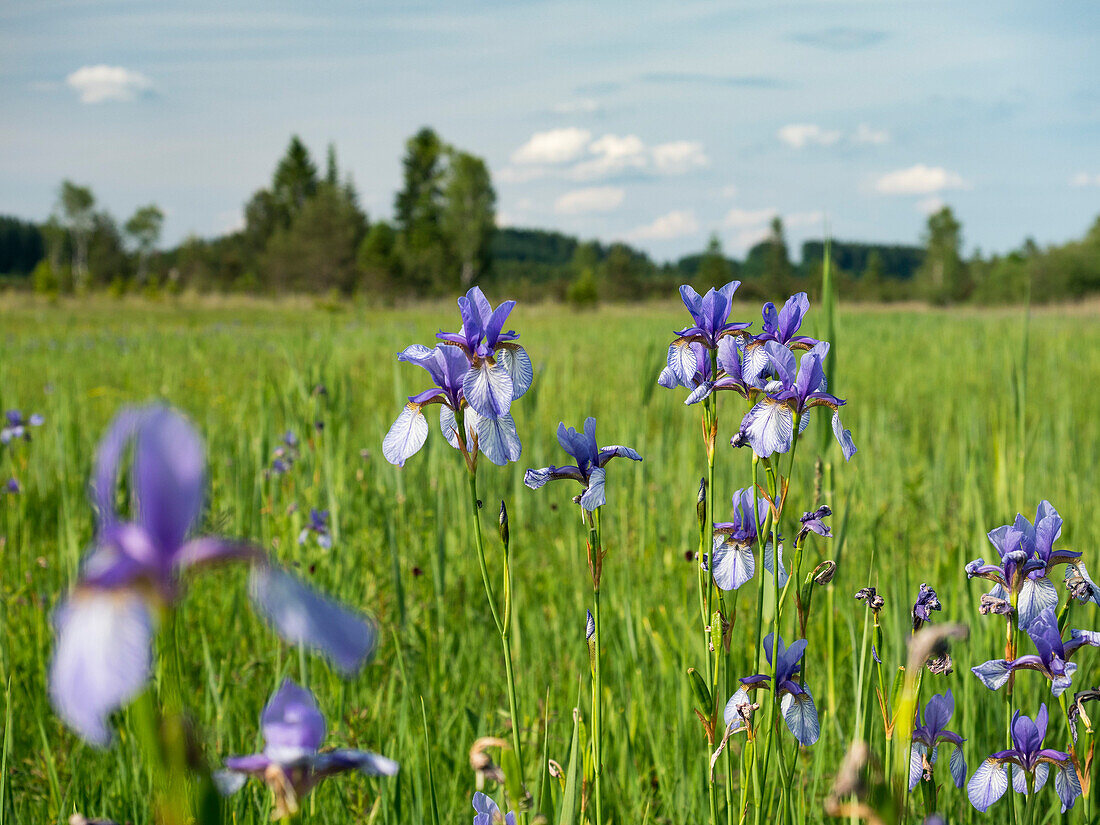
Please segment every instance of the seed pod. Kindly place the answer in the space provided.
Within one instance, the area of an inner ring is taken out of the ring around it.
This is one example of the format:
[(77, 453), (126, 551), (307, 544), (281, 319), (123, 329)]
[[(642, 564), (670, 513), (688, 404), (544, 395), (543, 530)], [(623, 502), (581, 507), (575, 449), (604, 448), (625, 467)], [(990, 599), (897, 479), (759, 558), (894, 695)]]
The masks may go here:
[(828, 585), (833, 579), (837, 570), (837, 565), (835, 561), (831, 560), (825, 560), (816, 567), (813, 572), (813, 581), (819, 585)]
[(504, 500), (501, 503), (499, 517), (499, 533), (502, 544), (506, 552), (509, 548), (509, 523), (508, 514)]

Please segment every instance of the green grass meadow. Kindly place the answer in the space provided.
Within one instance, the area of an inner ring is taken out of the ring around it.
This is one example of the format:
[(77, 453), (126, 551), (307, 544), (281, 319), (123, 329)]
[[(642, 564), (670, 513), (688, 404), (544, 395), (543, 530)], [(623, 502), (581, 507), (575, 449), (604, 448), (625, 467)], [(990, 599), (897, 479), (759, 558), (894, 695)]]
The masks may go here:
[[(244, 571), (228, 568), (193, 579), (176, 624), (190, 706), (210, 761), (257, 749), (259, 711), (284, 675), (310, 686), (329, 719), (329, 743), (376, 750), (402, 763), (397, 779), (336, 778), (322, 785), (305, 804), (305, 823), (430, 823), (429, 764), (443, 824), (472, 821), (470, 747), (479, 736), (509, 736), (504, 668), (474, 555), (463, 459), (442, 439), (433, 410), (427, 447), (399, 471), (382, 459), (381, 440), (406, 397), (429, 386), (424, 371), (394, 359), (400, 349), (460, 325), (454, 303), (390, 310), (249, 302), (90, 302), (54, 304), (12, 299), (0, 306), (0, 406), (45, 415), (32, 440), (3, 453), (0, 480), (16, 475), (23, 492), (0, 498), (0, 689), (3, 695), (0, 824), (67, 822), (72, 813), (150, 823), (150, 778), (139, 756), (131, 714), (120, 712), (111, 750), (84, 745), (53, 714), (46, 692), (53, 608), (72, 581), (94, 528), (86, 491), (96, 443), (121, 406), (160, 399), (178, 407), (194, 420), (206, 438), (210, 480), (206, 529), (256, 541), (325, 590), (375, 616), (383, 633), (377, 657), (359, 676), (345, 683), (323, 660), (288, 648), (252, 614)], [(969, 769), (1003, 745), (1004, 699), (984, 689), (968, 668), (1003, 654), (1004, 622), (976, 611), (987, 581), (965, 579), (964, 563), (996, 554), (984, 534), (1048, 498), (1066, 520), (1061, 542), (1100, 570), (1097, 468), (1100, 463), (1100, 308), (950, 309), (840, 307), (831, 391), (849, 401), (842, 414), (860, 452), (845, 466), (835, 441), (812, 425), (799, 449), (788, 512), (814, 509), (813, 455), (823, 449), (834, 465), (834, 539), (811, 539), (803, 572), (825, 557), (840, 561), (829, 595), (815, 593), (805, 667), (823, 722), (821, 741), (801, 753), (792, 799), (799, 822), (828, 821), (822, 803), (850, 741), (869, 718), (872, 749), (882, 754), (882, 723), (865, 688), (871, 677), (866, 609), (852, 594), (870, 582), (886, 596), (884, 659), (890, 670), (904, 662), (910, 609), (921, 581), (936, 587), (945, 608), (933, 618), (970, 625), (970, 640), (953, 646), (954, 673), (925, 679), (924, 696), (951, 688)], [(708, 822), (707, 748), (685, 670), (704, 664), (696, 582), (696, 493), (706, 467), (697, 409), (655, 384), (668, 343), (688, 314), (671, 303), (580, 312), (552, 305), (518, 307), (509, 320), (536, 365), (535, 387), (512, 406), (524, 449), (518, 465), (478, 467), (491, 574), (500, 575), (495, 523), (501, 498), (511, 513), (518, 687), (528, 786), (559, 801), (562, 788), (545, 774), (542, 752), (565, 766), (578, 705), (584, 732), (590, 686), (584, 628), (591, 592), (574, 489), (562, 481), (533, 492), (522, 484), (523, 469), (564, 462), (553, 433), (559, 420), (575, 426), (594, 414), (600, 443), (631, 445), (645, 460), (610, 464), (602, 528), (608, 555), (603, 576), (605, 821), (623, 825)], [(750, 451), (727, 447), (747, 407), (740, 396), (720, 396), (716, 495), (718, 520), (728, 519), (731, 492), (749, 485)], [(1043, 676), (1027, 671), (1017, 679), (1016, 704), (1031, 715), (1044, 700), (1052, 712), (1047, 747), (1068, 747), (1066, 721)], [(752, 673), (756, 581), (739, 593), (731, 649), (740, 676)], [(271, 810), (267, 789), (252, 781), (225, 806), (229, 823), (265, 823)], [(942, 757), (940, 807), (953, 823), (1007, 816), (1007, 797), (982, 817), (951, 783)], [(332, 550), (297, 542), (311, 506), (331, 511)], [(284, 431), (302, 438), (301, 458), (284, 477), (264, 474)], [(1097, 650), (1084, 649), (1071, 691), (1098, 686)], [(1074, 607), (1071, 627), (1100, 629), (1095, 607)], [(1062, 821), (1050, 786), (1040, 792), (1045, 821)], [(759, 307), (738, 303), (732, 318), (759, 322)], [(820, 311), (813, 306), (803, 333), (822, 332)], [(1088, 822), (1082, 800), (1065, 821)]]

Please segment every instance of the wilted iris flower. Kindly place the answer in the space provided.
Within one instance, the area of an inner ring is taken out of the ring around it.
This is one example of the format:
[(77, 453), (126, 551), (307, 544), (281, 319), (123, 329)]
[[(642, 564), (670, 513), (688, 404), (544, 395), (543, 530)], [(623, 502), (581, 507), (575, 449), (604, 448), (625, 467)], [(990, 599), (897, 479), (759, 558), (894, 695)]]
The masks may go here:
[(799, 541), (801, 542), (807, 536), (809, 532), (813, 532), (825, 538), (831, 538), (832, 536), (829, 526), (824, 523), (823, 519), (832, 515), (832, 509), (827, 505), (822, 505), (815, 510), (803, 513), (800, 519)]
[(763, 345), (770, 369), (776, 377), (765, 386), (765, 395), (747, 414), (741, 427), (756, 454), (762, 457), (789, 452), (793, 443), (793, 423), (795, 414), (800, 416), (800, 433), (808, 424), (808, 411), (816, 406), (825, 406), (833, 411), (832, 429), (847, 461), (857, 451), (849, 430), (844, 429), (838, 409), (847, 402), (824, 391), (827, 385), (822, 363), (829, 350), (829, 343), (821, 342), (803, 354), (796, 373), (795, 356), (786, 346), (770, 341)]
[(473, 825), (516, 825), (516, 817), (514, 811), (503, 816), (496, 803), (492, 798), (481, 792), (474, 792), (472, 804), (476, 814), (473, 821)]
[(250, 776), (262, 780), (272, 791), (275, 801), (273, 818), (278, 819), (298, 813), (301, 799), (327, 777), (344, 772), (357, 771), (368, 776), (393, 776), (398, 772), (399, 764), (383, 756), (365, 751), (349, 749), (320, 750), (326, 734), (326, 722), (311, 692), (287, 679), (270, 698), (261, 715), (264, 748), (261, 753), (225, 758), (225, 769), (215, 774), (215, 780), (221, 792), (227, 795), (237, 792)]
[(796, 335), (809, 308), (809, 301), (806, 292), (800, 292), (790, 297), (785, 303), (782, 309), (777, 311), (774, 303), (768, 302), (762, 307), (763, 331), (753, 337), (744, 344), (744, 373), (747, 379), (754, 381), (766, 371), (768, 365), (764, 345), (768, 342), (774, 342), (793, 350), (808, 350), (821, 342), (810, 337)]
[(1100, 606), (1100, 587), (1091, 578), (1084, 563), (1079, 561), (1068, 565), (1065, 574), (1065, 584), (1072, 598), (1082, 602), (1090, 601)]
[[(716, 585), (723, 590), (735, 590), (753, 578), (755, 570), (755, 551), (759, 543), (759, 534), (763, 527), (768, 510), (768, 502), (759, 496), (757, 503), (757, 518), (753, 520), (753, 488), (738, 489), (733, 495), (733, 522), (715, 523), (711, 561), (709, 565)], [(768, 573), (774, 573), (772, 542), (769, 536), (765, 543), (763, 564)], [(780, 546), (780, 559), (779, 582), (781, 587), (786, 584), (787, 574), (782, 562), (782, 546)]]
[(20, 440), (31, 441), (30, 427), (39, 427), (45, 422), (40, 414), (33, 414), (25, 418), (20, 410), (12, 409), (5, 412), (6, 424), (0, 431), (0, 444), (9, 445), (13, 440)]
[(310, 513), (310, 523), (300, 531), (298, 539), (299, 545), (304, 545), (310, 534), (315, 535), (319, 546), (329, 550), (332, 546), (332, 539), (328, 523), (330, 511), (311, 508)]
[(1052, 545), (1060, 536), (1063, 520), (1048, 501), (1044, 500), (1038, 506), (1034, 525), (1019, 513), (1012, 525), (1004, 525), (989, 532), (988, 537), (1000, 556), (1000, 565), (986, 564), (979, 558), (965, 565), (968, 578), (978, 577), (985, 578), (996, 583), (989, 595), (1009, 601), (1015, 595), (1019, 627), (1026, 629), (1032, 620), (1046, 608), (1058, 606), (1057, 590), (1048, 578), (1051, 569), (1059, 564), (1073, 563), (1082, 555), (1078, 552), (1056, 549)]
[(1047, 728), (1048, 716), (1047, 707), (1043, 703), (1034, 721), (1016, 711), (1011, 722), (1011, 737), (1015, 747), (992, 754), (983, 761), (967, 784), (967, 792), (972, 805), (983, 813), (1007, 791), (1009, 782), (1007, 773), (1011, 764), (1013, 789), (1018, 793), (1027, 794), (1027, 774), (1032, 774), (1035, 793), (1044, 785), (1052, 767), (1054, 771), (1054, 783), (1063, 813), (1072, 806), (1082, 790), (1072, 759), (1068, 753), (1042, 747)]
[(1010, 676), (1015, 670), (1028, 669), (1039, 671), (1051, 681), (1051, 693), (1057, 697), (1069, 687), (1077, 665), (1068, 661), (1075, 651), (1085, 646), (1100, 647), (1100, 633), (1092, 631), (1070, 630), (1070, 641), (1063, 643), (1054, 608), (1047, 608), (1036, 617), (1026, 629), (1036, 647), (1038, 653), (1019, 656), (1013, 660), (991, 660), (972, 668), (972, 672), (991, 690), (996, 690), (1006, 684)]
[[(100, 746), (111, 740), (107, 717), (142, 691), (151, 676), (153, 635), (161, 617), (182, 597), (184, 573), (194, 568), (227, 561), (243, 561), (253, 564), (251, 591), (256, 608), (290, 642), (320, 649), (346, 674), (358, 670), (373, 652), (377, 637), (372, 623), (318, 594), (289, 573), (273, 565), (262, 550), (250, 544), (214, 536), (192, 536), (201, 514), (205, 489), (205, 456), (201, 437), (184, 417), (164, 406), (126, 410), (115, 419), (99, 448), (93, 482), (93, 500), (98, 514), (95, 542), (85, 557), (74, 590), (58, 607), (54, 618), (56, 641), (49, 677), (51, 698), (60, 716), (84, 738)], [(115, 508), (124, 452), (133, 444), (130, 487), (133, 520), (124, 522)]]
[[(910, 758), (909, 787), (911, 792), (917, 785), (925, 773), (926, 762), (930, 771), (937, 761), (940, 743), (947, 743), (955, 746), (949, 760), (950, 772), (957, 787), (962, 788), (966, 780), (967, 767), (962, 749), (963, 738), (956, 733), (946, 730), (954, 711), (954, 702), (952, 693), (949, 689), (945, 695), (932, 695), (925, 708), (923, 725), (918, 710), (912, 735)], [(928, 780), (933, 781), (929, 772)]]
[(585, 488), (578, 501), (585, 510), (593, 511), (605, 503), (605, 467), (610, 460), (616, 457), (624, 457), (641, 462), (641, 456), (631, 448), (617, 445), (599, 448), (595, 436), (596, 420), (591, 416), (585, 420), (583, 431), (579, 433), (572, 427), (567, 428), (563, 422), (559, 423), (557, 437), (562, 449), (575, 459), (576, 464), (559, 467), (552, 465), (539, 469), (528, 469), (524, 475), (524, 484), (532, 489), (541, 488), (548, 480), (569, 479), (577, 481)]
[[(451, 446), (469, 455), (483, 454), (495, 464), (502, 465), (519, 459), (521, 447), (513, 418), (509, 413), (494, 417), (482, 415), (469, 404), (462, 387), (471, 369), (466, 357), (456, 346), (442, 344), (430, 349), (422, 345), (412, 345), (398, 355), (398, 360), (412, 363), (422, 367), (429, 373), (435, 386), (409, 398), (408, 402), (386, 435), (383, 444), (383, 454), (390, 463), (402, 468), (406, 460), (421, 449), (427, 437), (428, 424), (423, 412), (425, 405), (440, 404), (440, 426), (444, 436)], [(462, 410), (464, 419), (464, 434), (460, 440), (456, 413)]]
[(514, 342), (520, 337), (513, 331), (503, 331), (503, 326), (516, 301), (505, 301), (494, 310), (480, 288), (474, 287), (458, 300), (463, 327), (460, 333), (438, 333), (437, 337), (448, 345), (456, 346), (465, 356), (470, 369), (462, 377), (462, 389), (468, 404), (482, 417), (497, 418), (507, 415), (512, 401), (522, 396), (530, 387), (533, 381), (533, 368), (529, 357), (523, 347)]
[(912, 625), (914, 631), (920, 630), (923, 625), (930, 620), (931, 612), (942, 610), (942, 606), (934, 589), (926, 583), (921, 583), (917, 599), (911, 611)]
[[(781, 636), (778, 640), (775, 695), (780, 704), (786, 724), (800, 744), (808, 746), (817, 742), (820, 731), (817, 713), (812, 696), (807, 687), (793, 680), (800, 670), (799, 662), (805, 653), (807, 643), (805, 639), (797, 640), (787, 649)], [(725, 724), (735, 732), (745, 723), (737, 708), (751, 704), (747, 691), (757, 689), (766, 689), (771, 677), (765, 673), (739, 679), (743, 685), (727, 703), (724, 713)], [(773, 635), (769, 633), (765, 638), (763, 644), (768, 663), (772, 662)]]

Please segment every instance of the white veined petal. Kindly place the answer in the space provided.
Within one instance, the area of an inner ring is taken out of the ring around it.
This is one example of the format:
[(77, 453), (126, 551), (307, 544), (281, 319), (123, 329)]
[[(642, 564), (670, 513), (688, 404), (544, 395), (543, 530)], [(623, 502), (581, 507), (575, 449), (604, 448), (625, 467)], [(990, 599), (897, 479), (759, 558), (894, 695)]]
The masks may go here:
[(410, 402), (404, 408), (387, 433), (383, 442), (383, 456), (392, 464), (402, 468), (406, 460), (422, 448), (427, 436), (428, 424), (419, 405)]
[(690, 387), (694, 385), (694, 377), (698, 368), (696, 354), (688, 342), (674, 342), (669, 348), (666, 359), (667, 367), (678, 380), (681, 386)]
[(791, 448), (793, 433), (793, 414), (787, 405), (766, 397), (750, 410), (742, 426), (755, 453), (761, 457), (767, 457), (777, 452), (784, 453)]
[[(441, 405), (440, 414), (440, 428), (447, 442), (455, 449), (460, 449), (460, 444), (457, 435), (457, 418), (454, 411), (446, 405)], [(471, 408), (467, 408), (464, 413), (464, 427), (466, 431), (466, 444), (471, 446), (476, 427), (477, 415)]]
[[(771, 575), (775, 575), (774, 563), (773, 542), (769, 539), (765, 544), (763, 556), (763, 564), (766, 571)], [(780, 588), (785, 586), (788, 579), (788, 575), (783, 562), (783, 546), (781, 542), (779, 549), (779, 560), (778, 583)]]
[(1058, 608), (1058, 593), (1052, 582), (1044, 576), (1036, 579), (1025, 578), (1019, 594), (1017, 608), (1020, 628), (1026, 630), (1032, 621), (1044, 610), (1048, 608)]
[(781, 706), (785, 721), (790, 731), (800, 743), (805, 746), (813, 745), (819, 738), (820, 732), (818, 716), (811, 694), (806, 687), (802, 686), (804, 692), (798, 696), (788, 693), (784, 693), (781, 702)]
[(909, 784), (909, 790), (913, 791), (917, 786), (921, 780), (923, 773), (923, 762), (924, 756), (927, 752), (927, 748), (922, 742), (912, 741), (910, 749)]
[(984, 812), (994, 803), (1002, 797), (1008, 788), (1009, 783), (1005, 766), (994, 759), (986, 758), (979, 766), (967, 784), (967, 793), (971, 803), (979, 812)]
[(49, 677), (51, 699), (60, 717), (85, 739), (95, 745), (106, 746), (111, 741), (111, 732), (107, 725), (108, 716), (141, 692), (149, 678), (152, 661), (153, 617), (144, 599), (132, 591), (87, 590), (75, 594), (59, 607), (55, 616), (56, 639)]
[(487, 361), (482, 361), (478, 366), (470, 369), (463, 378), (463, 390), (464, 396), (469, 405), (482, 416), (500, 417), (508, 413), (513, 396), (513, 385), (512, 378), (500, 362), (491, 364)]
[(1068, 809), (1073, 807), (1075, 800), (1083, 793), (1075, 768), (1071, 764), (1067, 766), (1060, 766), (1055, 769), (1054, 784), (1056, 792), (1062, 804), (1061, 809), (1063, 813)]
[(508, 414), (497, 417), (478, 416), (476, 423), (479, 451), (493, 463), (502, 467), (511, 461), (517, 461), (521, 454), (521, 445), (513, 418)]
[(730, 541), (728, 535), (715, 534), (710, 567), (716, 586), (725, 591), (735, 590), (752, 579), (755, 571), (755, 557), (751, 547)]
[(580, 503), (583, 508), (589, 511), (593, 511), (605, 503), (605, 483), (606, 471), (602, 468), (596, 468), (590, 474), (588, 486), (581, 498)]
[(231, 796), (240, 790), (244, 785), (247, 779), (247, 775), (236, 771), (228, 770), (219, 770), (214, 772), (211, 778), (220, 794), (224, 796)]
[(497, 360), (501, 363), (512, 379), (513, 387), (513, 400), (518, 399), (528, 391), (533, 382), (534, 376), (532, 363), (528, 354), (523, 347), (516, 345), (509, 345), (498, 350), (496, 354)]
[(727, 703), (724, 710), (724, 722), (727, 728), (733, 726), (735, 730), (739, 729), (744, 723), (743, 719), (737, 710), (738, 707), (753, 704), (746, 689), (742, 686), (734, 694)]
[(949, 766), (952, 777), (957, 787), (961, 789), (966, 780), (967, 767), (963, 750), (961, 746), (956, 746), (951, 755), (949, 761)]

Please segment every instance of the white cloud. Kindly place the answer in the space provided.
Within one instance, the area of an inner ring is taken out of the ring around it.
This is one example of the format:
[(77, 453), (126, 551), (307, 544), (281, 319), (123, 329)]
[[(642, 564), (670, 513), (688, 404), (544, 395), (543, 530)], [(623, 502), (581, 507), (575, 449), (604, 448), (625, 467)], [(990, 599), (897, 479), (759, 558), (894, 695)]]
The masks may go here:
[(732, 198), (736, 196), (738, 192), (738, 187), (734, 184), (728, 184), (722, 188), (721, 193), (722, 196), (728, 198)]
[(937, 195), (932, 195), (922, 199), (915, 204), (917, 211), (925, 215), (931, 215), (941, 210), (946, 204), (942, 198)]
[(559, 164), (573, 161), (582, 156), (591, 137), (591, 133), (583, 128), (567, 127), (533, 134), (530, 139), (512, 154), (511, 159), (513, 163), (518, 165), (535, 164)]
[(508, 166), (496, 171), (493, 175), (494, 182), (509, 184), (522, 184), (545, 177), (549, 173), (545, 167), (537, 166)]
[(875, 184), (875, 188), (880, 194), (895, 195), (929, 195), (947, 189), (960, 189), (968, 186), (963, 178), (956, 173), (940, 167), (930, 167), (923, 164), (917, 164), (911, 167), (894, 171), (881, 176)]
[(816, 124), (791, 124), (781, 127), (776, 134), (779, 140), (792, 147), (798, 149), (812, 144), (825, 146), (837, 143), (841, 137), (841, 132), (837, 130), (827, 130)]
[(573, 190), (562, 195), (556, 200), (554, 208), (558, 214), (576, 214), (592, 212), (603, 212), (612, 211), (622, 204), (625, 194), (624, 189), (617, 187), (592, 187)]
[(574, 114), (581, 113), (590, 114), (600, 111), (601, 106), (597, 100), (587, 98), (577, 100), (562, 102), (552, 107), (554, 112), (560, 114)]
[(1100, 174), (1095, 175), (1081, 171), (1072, 176), (1069, 182), (1069, 186), (1077, 187), (1100, 186)]
[(81, 67), (67, 76), (66, 83), (70, 88), (77, 92), (82, 103), (93, 104), (111, 101), (131, 101), (141, 94), (150, 91), (153, 86), (152, 81), (143, 74), (122, 67), (102, 65)]
[(891, 137), (887, 130), (882, 130), (874, 129), (867, 124), (861, 123), (851, 138), (854, 143), (861, 144), (880, 145), (888, 143)]
[(588, 180), (620, 173), (628, 169), (642, 169), (648, 164), (648, 158), (643, 141), (634, 134), (622, 137), (608, 133), (592, 143), (588, 146), (589, 153), (596, 157), (577, 164), (571, 172), (571, 177), (580, 180)]
[(763, 241), (768, 239), (771, 235), (770, 227), (763, 226), (749, 228), (743, 229), (734, 234), (730, 246), (736, 251), (743, 252)]
[(724, 227), (739, 229), (758, 227), (770, 222), (779, 212), (773, 208), (750, 210), (734, 208), (728, 212), (723, 221)]
[(695, 141), (682, 140), (657, 145), (652, 148), (652, 158), (657, 171), (663, 174), (677, 175), (686, 173), (694, 169), (704, 167), (709, 164), (709, 160), (705, 153), (702, 143)]
[(628, 240), (668, 240), (696, 234), (699, 230), (699, 225), (693, 212), (676, 210), (656, 218), (653, 222), (636, 228), (625, 235)]

